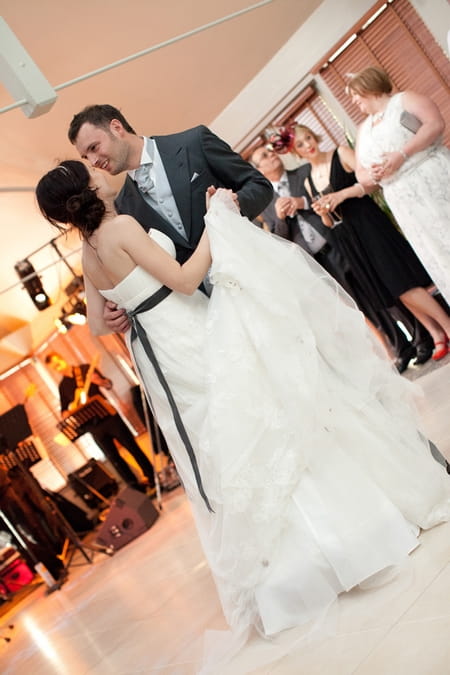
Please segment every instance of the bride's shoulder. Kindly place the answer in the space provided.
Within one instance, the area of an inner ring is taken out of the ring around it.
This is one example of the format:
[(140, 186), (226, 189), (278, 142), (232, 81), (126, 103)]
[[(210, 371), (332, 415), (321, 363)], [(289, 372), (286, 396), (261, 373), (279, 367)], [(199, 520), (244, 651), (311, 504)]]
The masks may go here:
[(115, 230), (117, 234), (124, 233), (130, 234), (135, 231), (143, 231), (143, 229), (135, 218), (127, 214), (119, 214), (110, 220), (110, 229)]
[(144, 229), (139, 224), (137, 220), (131, 216), (126, 214), (119, 214), (105, 221), (102, 225), (103, 231), (101, 235), (103, 238), (116, 243), (116, 244), (123, 245), (131, 241), (141, 241), (144, 235), (147, 236)]
[(131, 215), (125, 214), (117, 214), (112, 221), (113, 223), (117, 225), (136, 224), (138, 225), (138, 221), (133, 217)]

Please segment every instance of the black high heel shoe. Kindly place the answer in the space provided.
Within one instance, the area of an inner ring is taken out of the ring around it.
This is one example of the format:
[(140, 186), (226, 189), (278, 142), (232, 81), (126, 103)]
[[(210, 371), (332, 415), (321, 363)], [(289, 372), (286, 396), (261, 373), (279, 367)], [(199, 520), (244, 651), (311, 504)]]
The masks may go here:
[(433, 343), (427, 344), (429, 343), (422, 343), (416, 346), (416, 358), (413, 363), (413, 365), (421, 365), (427, 362), (431, 357), (433, 353), (434, 347)]
[(410, 345), (404, 349), (395, 360), (395, 365), (399, 373), (403, 373), (407, 368), (411, 360), (416, 354), (416, 348), (412, 345)]

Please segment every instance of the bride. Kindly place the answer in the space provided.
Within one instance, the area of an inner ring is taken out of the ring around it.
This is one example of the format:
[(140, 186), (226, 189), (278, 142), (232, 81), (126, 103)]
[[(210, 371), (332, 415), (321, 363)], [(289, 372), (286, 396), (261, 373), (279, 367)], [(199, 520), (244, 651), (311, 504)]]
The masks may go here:
[[(252, 626), (268, 637), (316, 618), (337, 596), (383, 569), (400, 564), (417, 545), (417, 531), (450, 519), (450, 481), (444, 469), (431, 458), (428, 443), (416, 428), (409, 383), (395, 373), (355, 305), (325, 271), (295, 245), (262, 231), (240, 215), (228, 190), (219, 189), (210, 199), (205, 232), (192, 257), (181, 266), (174, 258), (174, 244), (162, 233), (152, 229), (149, 237), (132, 217), (114, 212), (114, 191), (102, 174), (77, 161), (65, 161), (42, 178), (37, 187), (37, 199), (43, 215), (54, 225), (61, 223), (78, 228), (83, 239), (83, 265), (90, 329), (96, 335), (109, 332), (103, 320), (103, 304), (109, 299), (126, 309), (133, 324), (126, 339), (147, 395), (166, 438), (191, 505), (205, 553), (214, 576), (226, 618), (234, 634), (244, 635)], [(210, 267), (213, 292), (210, 299), (196, 289)]]

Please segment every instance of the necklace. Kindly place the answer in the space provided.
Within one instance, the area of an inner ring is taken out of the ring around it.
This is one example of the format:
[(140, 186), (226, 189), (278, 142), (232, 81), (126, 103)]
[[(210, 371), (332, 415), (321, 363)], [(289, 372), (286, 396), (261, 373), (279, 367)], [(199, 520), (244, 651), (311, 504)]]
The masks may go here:
[(374, 113), (372, 116), (372, 125), (376, 124), (382, 120), (384, 116), (385, 112), (385, 110)]
[(330, 163), (327, 158), (322, 162), (316, 166), (312, 170), (312, 174), (315, 179), (321, 180), (327, 178), (329, 174), (329, 168)]

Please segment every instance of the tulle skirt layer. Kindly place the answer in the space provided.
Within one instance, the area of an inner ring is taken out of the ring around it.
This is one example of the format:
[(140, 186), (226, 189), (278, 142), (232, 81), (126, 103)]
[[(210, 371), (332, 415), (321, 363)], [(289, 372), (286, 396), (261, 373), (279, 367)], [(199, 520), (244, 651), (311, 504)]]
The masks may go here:
[[(214, 288), (210, 301), (199, 291), (188, 297), (173, 292), (153, 310), (140, 315), (195, 452), (202, 482), (213, 511), (207, 509), (165, 393), (140, 343), (134, 346), (134, 358), (189, 497), (204, 550), (216, 582), (227, 621), (236, 635), (243, 635), (252, 625), (267, 636), (314, 619), (340, 594), (387, 567), (400, 564), (417, 544), (417, 528), (428, 528), (450, 517), (450, 482), (443, 468), (431, 456), (428, 443), (418, 429), (412, 402), (417, 390), (394, 370), (355, 305), (319, 265), (296, 246), (258, 229), (219, 199), (213, 198), (206, 219), (213, 257), (211, 276)], [(131, 309), (142, 300), (142, 289), (148, 287), (145, 271), (138, 270), (133, 285), (122, 284), (120, 303)]]

